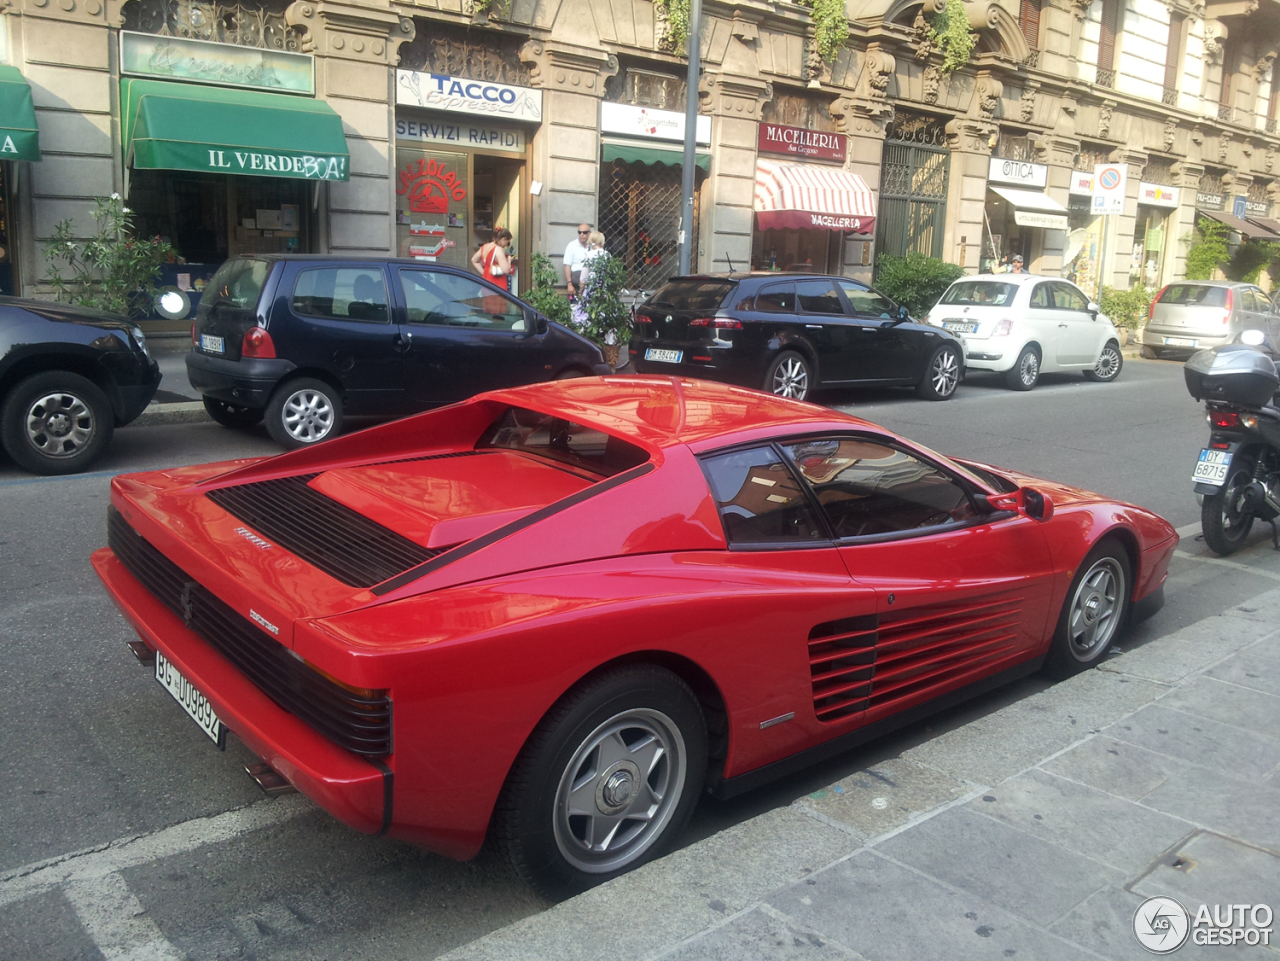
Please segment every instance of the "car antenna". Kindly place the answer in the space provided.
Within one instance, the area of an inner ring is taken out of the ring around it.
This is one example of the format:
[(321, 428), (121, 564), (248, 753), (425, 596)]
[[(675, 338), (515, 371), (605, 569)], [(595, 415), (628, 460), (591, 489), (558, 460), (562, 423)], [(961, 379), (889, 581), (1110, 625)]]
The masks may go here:
[(731, 274), (735, 272), (735, 268), (727, 250), (726, 251), (726, 261), (729, 266), (729, 273)]

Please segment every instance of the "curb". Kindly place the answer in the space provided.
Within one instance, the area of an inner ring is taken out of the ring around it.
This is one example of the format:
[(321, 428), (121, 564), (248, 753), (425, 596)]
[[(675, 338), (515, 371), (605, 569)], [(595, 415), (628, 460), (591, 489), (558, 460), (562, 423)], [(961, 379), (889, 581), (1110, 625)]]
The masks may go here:
[(154, 403), (148, 406), (136, 419), (125, 426), (155, 426), (212, 422), (201, 400), (182, 403)]

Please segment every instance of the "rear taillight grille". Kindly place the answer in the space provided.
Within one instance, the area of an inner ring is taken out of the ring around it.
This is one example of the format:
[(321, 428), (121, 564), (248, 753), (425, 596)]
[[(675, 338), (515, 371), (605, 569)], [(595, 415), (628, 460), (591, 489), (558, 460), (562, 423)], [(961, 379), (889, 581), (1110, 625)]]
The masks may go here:
[(281, 708), (293, 714), (337, 745), (356, 754), (372, 757), (387, 756), (392, 750), (392, 706), (385, 692), (362, 695), (341, 686), (309, 667), (281, 645), (194, 580), (137, 533), (114, 507), (109, 509), (109, 546), (125, 567), (150, 592)]
[(208, 492), (208, 498), (260, 534), (343, 583), (353, 587), (368, 588), (434, 557), (441, 551), (425, 548), (308, 486), (316, 474), (307, 474), (216, 489)]

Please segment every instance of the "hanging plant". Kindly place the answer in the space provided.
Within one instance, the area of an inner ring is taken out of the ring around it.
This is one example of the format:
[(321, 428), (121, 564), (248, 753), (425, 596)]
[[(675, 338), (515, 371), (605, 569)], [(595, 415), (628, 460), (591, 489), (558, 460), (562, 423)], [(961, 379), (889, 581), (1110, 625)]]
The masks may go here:
[(965, 10), (963, 0), (947, 0), (945, 8), (930, 19), (929, 28), (930, 38), (943, 54), (942, 74), (947, 75), (968, 64), (978, 39), (977, 35), (970, 30), (967, 14)]
[(674, 50), (679, 53), (685, 52), (689, 35), (690, 23), (690, 0), (654, 0), (655, 6), (664, 11), (666, 19), (666, 39)]
[(1226, 225), (1202, 216), (1196, 222), (1187, 254), (1186, 263), (1186, 279), (1212, 279), (1214, 272), (1229, 260), (1228, 237), (1229, 231)]
[(846, 15), (845, 0), (797, 0), (798, 4), (811, 9), (814, 23), (814, 38), (819, 57), (825, 62), (832, 63), (848, 37), (849, 27)]

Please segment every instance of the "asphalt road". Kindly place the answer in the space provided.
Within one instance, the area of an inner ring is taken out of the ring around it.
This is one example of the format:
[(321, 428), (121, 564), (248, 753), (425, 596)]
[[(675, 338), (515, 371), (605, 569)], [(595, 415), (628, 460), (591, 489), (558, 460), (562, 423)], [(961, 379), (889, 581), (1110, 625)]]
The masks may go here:
[[(61, 479), (33, 478), (0, 460), (0, 753), (0, 959), (113, 958), (125, 946), (149, 942), (153, 958), (429, 958), (544, 907), (486, 853), (464, 865), (398, 843), (359, 836), (296, 796), (266, 802), (240, 768), (254, 759), (232, 736), (221, 754), (127, 652), (131, 633), (98, 586), (87, 556), (103, 543), (110, 474), (275, 452), (261, 428), (245, 433), (201, 424), (124, 428), (94, 473)], [(846, 392), (818, 398), (942, 450), (1096, 489), (1153, 508), (1181, 527), (1199, 519), (1188, 477), (1206, 433), (1202, 412), (1185, 392), (1178, 363), (1130, 361), (1116, 383), (1098, 386), (1076, 376), (1050, 377), (1034, 392), (1018, 395), (974, 376), (951, 403), (927, 403), (896, 392)], [(684, 841), (708, 835), (1045, 686), (1034, 677), (780, 784), (729, 802), (704, 801)], [(1168, 607), (1125, 642), (1134, 646), (1274, 587), (1277, 575), (1248, 568), (1271, 551), (1261, 532), (1250, 550), (1227, 563), (1206, 561), (1191, 537), (1173, 567)]]

